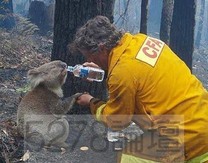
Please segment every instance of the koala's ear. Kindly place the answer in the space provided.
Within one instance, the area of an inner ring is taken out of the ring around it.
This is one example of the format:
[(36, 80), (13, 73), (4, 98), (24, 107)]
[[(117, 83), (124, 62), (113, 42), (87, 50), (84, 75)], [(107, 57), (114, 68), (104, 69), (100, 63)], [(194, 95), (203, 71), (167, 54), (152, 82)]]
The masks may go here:
[(36, 69), (32, 69), (28, 71), (27, 75), (30, 76), (35, 76), (39, 74), (40, 72), (39, 73), (38, 69), (34, 68)]
[(28, 71), (27, 76), (28, 80), (30, 84), (31, 89), (35, 88), (37, 86), (42, 82), (43, 82), (43, 78), (40, 76), (41, 72), (36, 68), (34, 69), (32, 69)]

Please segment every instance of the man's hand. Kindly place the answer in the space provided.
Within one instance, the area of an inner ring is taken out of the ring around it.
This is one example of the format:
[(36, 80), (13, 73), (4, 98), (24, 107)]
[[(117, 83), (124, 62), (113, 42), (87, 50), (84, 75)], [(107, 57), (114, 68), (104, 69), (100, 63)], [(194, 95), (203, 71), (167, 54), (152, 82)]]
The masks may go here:
[(92, 62), (86, 62), (82, 64), (84, 65), (82, 66), (92, 67), (101, 69), (98, 65)]
[(85, 106), (89, 106), (90, 104), (90, 100), (94, 97), (92, 96), (91, 95), (87, 93), (83, 93), (82, 95), (77, 98), (76, 102), (80, 105)]
[[(101, 69), (98, 65), (92, 62), (86, 62), (82, 64), (83, 66), (95, 68)], [(92, 79), (84, 78), (84, 80), (87, 80), (89, 82), (93, 82), (93, 80)]]

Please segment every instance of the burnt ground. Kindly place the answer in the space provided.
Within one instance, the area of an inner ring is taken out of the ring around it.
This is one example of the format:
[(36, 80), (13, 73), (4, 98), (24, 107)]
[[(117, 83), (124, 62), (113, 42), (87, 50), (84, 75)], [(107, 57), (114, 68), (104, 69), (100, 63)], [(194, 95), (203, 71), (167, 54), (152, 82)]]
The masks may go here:
[[(13, 46), (14, 42), (9, 42), (10, 47), (5, 47), (5, 42), (1, 38), (0, 45), (0, 97), (0, 151), (1, 149), (0, 158), (0, 162), (3, 162), (2, 155), (10, 162), (21, 162), (20, 159), (26, 151), (23, 150), (23, 144), (22, 139), (20, 139), (13, 133), (15, 129), (16, 114), (18, 105), (23, 95), (25, 94), (27, 81), (26, 78), (26, 74), (28, 70), (49, 61), (50, 53), (52, 42), (50, 39), (40, 38), (35, 38), (35, 41), (30, 45), (26, 46), (25, 43), (29, 43), (28, 38), (23, 40), (21, 44), (20, 41), (17, 47)], [(54, 162), (73, 163), (112, 163), (116, 162), (116, 155), (117, 153), (114, 149), (114, 144), (112, 144), (106, 140), (106, 128), (100, 124), (96, 123), (91, 115), (68, 115), (70, 123), (70, 135), (67, 141), (70, 145), (70, 148), (65, 152), (55, 149), (47, 150), (44, 148), (35, 152), (30, 152), (29, 159), (25, 162), (36, 163), (34, 162), (42, 163), (40, 162), (50, 163)], [(196, 50), (193, 56), (193, 72), (202, 82), (204, 86), (208, 89), (208, 54), (206, 49), (202, 47), (200, 50)], [(6, 32), (3, 37), (1, 34), (0, 37), (10, 38)], [(83, 146), (89, 148), (86, 150), (80, 150)], [(14, 39), (18, 40), (20, 39), (14, 37)]]
[[(24, 148), (24, 144), (22, 138), (20, 138), (16, 132), (16, 114), (18, 105), (27, 90), (27, 82), (26, 75), (28, 70), (43, 64), (50, 60), (50, 54), (52, 45), (52, 41), (50, 37), (48, 38), (32, 36), (11, 35), (9, 33), (0, 30), (0, 163), (7, 161), (8, 162), (23, 162), (19, 159), (26, 153), (27, 147)], [(70, 135), (67, 141), (70, 146), (68, 150), (64, 152), (59, 149), (48, 149), (44, 148), (40, 150), (34, 151), (29, 150), (30, 152), (29, 157), (26, 162), (32, 163), (39, 162), (50, 163), (54, 162), (79, 163), (81, 162), (86, 163), (112, 163), (116, 162), (116, 153), (114, 150), (113, 145), (106, 140), (106, 128), (102, 125), (95, 122), (94, 118), (90, 115), (74, 115), (72, 113), (66, 117), (70, 122)], [(84, 149), (80, 148), (84, 146)]]

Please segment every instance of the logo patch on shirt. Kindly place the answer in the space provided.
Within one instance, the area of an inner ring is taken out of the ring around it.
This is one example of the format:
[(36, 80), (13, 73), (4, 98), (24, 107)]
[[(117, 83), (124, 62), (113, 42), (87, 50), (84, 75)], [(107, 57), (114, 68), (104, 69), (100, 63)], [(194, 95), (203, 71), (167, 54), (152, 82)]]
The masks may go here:
[(156, 66), (155, 65), (158, 59), (165, 44), (165, 43), (160, 40), (156, 39), (157, 38), (147, 37), (144, 43), (139, 51), (136, 56), (136, 59), (140, 60), (152, 66)]

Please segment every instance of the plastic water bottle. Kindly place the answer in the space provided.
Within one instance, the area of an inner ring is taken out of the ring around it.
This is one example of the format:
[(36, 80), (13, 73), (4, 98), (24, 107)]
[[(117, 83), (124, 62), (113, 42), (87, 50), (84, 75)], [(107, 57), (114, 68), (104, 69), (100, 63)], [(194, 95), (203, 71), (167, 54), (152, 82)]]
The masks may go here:
[(103, 81), (105, 71), (104, 73), (104, 70), (98, 68), (90, 67), (86, 67), (82, 65), (75, 65), (74, 67), (72, 66), (68, 66), (67, 71), (71, 72), (75, 75), (74, 76), (82, 78), (85, 78), (89, 80), (94, 81), (100, 82)]
[(111, 142), (115, 142), (119, 141), (120, 133), (119, 131), (113, 131), (112, 129), (108, 128), (107, 137), (108, 141)]

